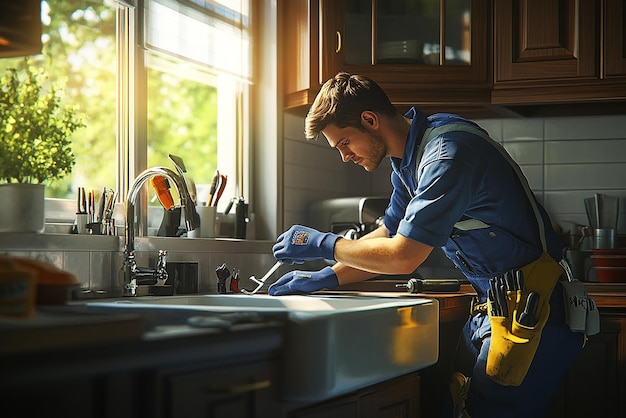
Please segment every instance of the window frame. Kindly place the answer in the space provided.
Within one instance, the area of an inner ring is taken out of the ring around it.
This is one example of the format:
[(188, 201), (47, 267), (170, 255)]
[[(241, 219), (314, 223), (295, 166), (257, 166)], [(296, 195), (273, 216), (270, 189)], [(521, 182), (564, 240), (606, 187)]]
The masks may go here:
[[(147, 91), (148, 69), (146, 61), (148, 52), (144, 47), (144, 0), (113, 0), (117, 5), (116, 16), (117, 30), (116, 34), (117, 80), (116, 155), (115, 167), (116, 177), (117, 204), (115, 216), (118, 220), (118, 227), (123, 227), (124, 218), (120, 224), (121, 207), (125, 200), (130, 186), (138, 174), (148, 168), (148, 134)], [(231, 178), (236, 184), (236, 191), (243, 196), (250, 196), (251, 188), (250, 182), (244, 179), (249, 178), (250, 166), (250, 145), (248, 137), (250, 133), (251, 86), (249, 84), (235, 100), (237, 109), (236, 128), (229, 128), (235, 131), (236, 166)], [(57, 222), (64, 223), (73, 222), (75, 201), (70, 199), (46, 198), (46, 219), (47, 231), (58, 232), (48, 224)], [(148, 193), (141, 193), (139, 201), (136, 205), (138, 219), (139, 235), (147, 235), (148, 219)], [(229, 198), (221, 199), (220, 206), (227, 204)], [(218, 136), (218, 159), (220, 153)], [(116, 235), (124, 235), (122, 230)]]

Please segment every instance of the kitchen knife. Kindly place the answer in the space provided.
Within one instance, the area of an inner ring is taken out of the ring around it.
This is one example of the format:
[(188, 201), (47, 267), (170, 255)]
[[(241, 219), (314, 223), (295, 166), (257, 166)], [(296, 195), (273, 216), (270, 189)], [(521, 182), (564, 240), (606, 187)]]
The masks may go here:
[(98, 213), (96, 221), (100, 223), (101, 222), (103, 221), (105, 206), (107, 193), (106, 186), (103, 190), (101, 197), (98, 203)]

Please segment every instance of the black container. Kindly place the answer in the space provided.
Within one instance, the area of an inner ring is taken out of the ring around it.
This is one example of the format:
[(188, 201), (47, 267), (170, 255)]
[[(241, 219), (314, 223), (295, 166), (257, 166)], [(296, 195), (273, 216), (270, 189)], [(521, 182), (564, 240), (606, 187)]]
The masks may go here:
[(242, 200), (239, 200), (236, 206), (234, 234), (234, 238), (245, 239), (246, 237), (247, 224), (249, 220), (248, 215), (248, 207), (249, 205)]

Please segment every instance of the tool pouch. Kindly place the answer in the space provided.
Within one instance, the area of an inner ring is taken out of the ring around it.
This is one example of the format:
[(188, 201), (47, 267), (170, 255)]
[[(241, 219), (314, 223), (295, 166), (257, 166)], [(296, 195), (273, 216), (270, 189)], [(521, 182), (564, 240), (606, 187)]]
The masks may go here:
[[(549, 300), (556, 283), (563, 272), (562, 268), (554, 259), (544, 252), (539, 259), (521, 268), (524, 278), (524, 287), (520, 290), (507, 292), (507, 316), (493, 316), (489, 300), (489, 312), (491, 327), (491, 341), (487, 358), (486, 373), (493, 381), (505, 386), (517, 386), (522, 383), (531, 364), (538, 346), (543, 328), (547, 322), (550, 312)], [(535, 292), (540, 296), (535, 316), (536, 321), (533, 326), (526, 326), (518, 323), (519, 315), (524, 310), (529, 292)]]
[(597, 306), (592, 298), (588, 294), (584, 284), (578, 280), (574, 279), (567, 261), (563, 260), (560, 263), (567, 275), (567, 279), (561, 282), (564, 290), (563, 294), (565, 307), (566, 321), (570, 329), (575, 332), (582, 332), (588, 336), (597, 334), (600, 330), (599, 317)]

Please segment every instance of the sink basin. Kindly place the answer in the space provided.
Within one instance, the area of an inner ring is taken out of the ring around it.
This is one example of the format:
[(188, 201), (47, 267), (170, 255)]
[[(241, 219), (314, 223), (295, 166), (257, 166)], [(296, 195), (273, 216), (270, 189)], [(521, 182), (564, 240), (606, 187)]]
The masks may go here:
[(251, 312), (283, 318), (287, 327), (283, 366), (283, 399), (297, 401), (317, 401), (332, 397), (426, 367), (435, 363), (438, 357), (439, 310), (437, 301), (431, 299), (354, 296), (328, 296), (318, 295), (273, 297), (268, 295), (198, 295), (159, 297), (150, 296), (104, 302), (88, 302), (88, 306), (138, 312), (157, 313), (160, 322), (184, 324), (189, 317), (214, 315), (218, 313)]

